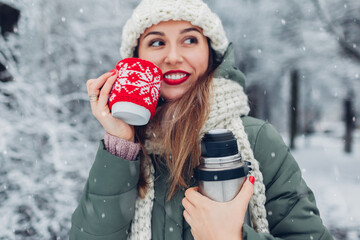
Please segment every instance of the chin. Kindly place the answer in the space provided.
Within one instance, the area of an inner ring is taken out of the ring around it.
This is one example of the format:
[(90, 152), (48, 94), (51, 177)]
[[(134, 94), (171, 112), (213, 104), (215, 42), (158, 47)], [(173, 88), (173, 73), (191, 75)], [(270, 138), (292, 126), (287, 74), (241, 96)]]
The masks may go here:
[(167, 100), (176, 100), (180, 98), (184, 95), (184, 92), (180, 92), (176, 91), (178, 92), (168, 92), (161, 94), (161, 98), (162, 97)]
[(176, 100), (182, 97), (186, 91), (182, 88), (171, 86), (169, 86), (165, 84), (163, 84), (160, 90), (160, 96), (167, 100)]

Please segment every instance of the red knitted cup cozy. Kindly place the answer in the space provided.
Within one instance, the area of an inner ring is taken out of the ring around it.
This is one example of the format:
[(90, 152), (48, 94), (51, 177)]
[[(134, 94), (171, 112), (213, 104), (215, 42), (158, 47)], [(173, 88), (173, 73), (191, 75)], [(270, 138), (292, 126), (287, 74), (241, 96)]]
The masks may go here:
[[(114, 84), (111, 91), (108, 105), (112, 112), (113, 116), (122, 119), (129, 124), (134, 125), (145, 125), (155, 113), (155, 112), (159, 97), (162, 78), (162, 74), (161, 69), (151, 62), (137, 58), (127, 58), (118, 62), (116, 66), (118, 73), (117, 79)], [(119, 104), (115, 107), (118, 102)]]

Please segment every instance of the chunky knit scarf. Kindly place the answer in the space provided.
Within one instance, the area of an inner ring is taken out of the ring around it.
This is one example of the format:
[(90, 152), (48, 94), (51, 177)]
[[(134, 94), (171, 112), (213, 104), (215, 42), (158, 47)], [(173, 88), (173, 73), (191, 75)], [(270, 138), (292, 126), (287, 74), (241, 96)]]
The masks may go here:
[[(213, 91), (214, 97), (212, 100), (210, 113), (206, 122), (201, 131), (200, 139), (207, 131), (218, 128), (223, 128), (231, 130), (237, 139), (238, 146), (244, 160), (251, 162), (252, 169), (251, 174), (255, 177), (254, 192), (250, 202), (250, 212), (252, 224), (254, 228), (257, 232), (268, 232), (268, 223), (266, 218), (265, 201), (265, 187), (263, 183), (263, 176), (259, 169), (259, 164), (255, 158), (252, 150), (240, 116), (249, 114), (250, 109), (248, 105), (248, 99), (242, 87), (237, 82), (222, 78), (213, 78), (214, 87)], [(148, 171), (151, 171), (149, 188), (144, 199), (138, 197), (136, 201), (135, 214), (128, 239), (137, 240), (151, 239), (151, 216), (154, 197), (154, 169), (151, 165)], [(147, 143), (145, 146), (149, 153), (156, 153), (157, 146)]]

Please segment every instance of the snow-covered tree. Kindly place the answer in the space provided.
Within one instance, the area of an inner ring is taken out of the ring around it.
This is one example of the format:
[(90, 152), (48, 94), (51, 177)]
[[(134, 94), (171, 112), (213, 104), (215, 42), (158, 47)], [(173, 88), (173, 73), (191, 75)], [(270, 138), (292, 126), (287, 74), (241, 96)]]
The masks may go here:
[[(300, 126), (303, 130), (308, 122), (326, 119), (338, 121), (341, 115), (342, 99), (350, 89), (359, 89), (359, 70), (357, 61), (354, 57), (359, 48), (359, 27), (359, 20), (357, 14), (360, 10), (359, 4), (355, 1), (322, 1), (320, 4), (323, 15), (331, 15), (334, 19), (325, 21), (320, 15), (316, 0), (310, 0), (301, 2), (284, 0), (276, 1), (210, 1), (209, 3), (222, 18), (229, 37), (235, 44), (239, 68), (246, 73), (248, 86), (259, 85), (265, 97), (262, 103), (262, 111), (271, 113), (265, 114), (260, 114), (260, 117), (268, 116), (270, 121), (281, 130), (287, 130), (287, 117), (283, 114), (289, 111), (288, 102), (290, 98), (289, 94), (290, 88), (289, 83), (291, 70), (296, 69), (300, 72), (301, 94), (300, 101)], [(333, 28), (341, 26), (342, 30), (334, 32), (330, 31), (329, 23)], [(351, 55), (346, 49), (350, 46), (355, 50)], [(342, 31), (343, 41), (339, 40), (338, 33)], [(346, 48), (342, 42), (347, 42)], [(356, 99), (359, 107), (360, 100)]]
[(96, 150), (97, 141), (103, 133), (101, 128), (91, 113), (85, 84), (87, 79), (94, 78), (114, 68), (120, 58), (119, 49), (121, 38), (121, 27), (130, 13), (129, 9), (135, 7), (133, 2), (124, 3), (109, 1), (100, 2), (94, 1), (81, 1), (11, 0), (3, 2), (21, 11), (21, 16), (15, 34), (10, 34), (6, 39), (0, 38), (0, 60), (14, 79), (9, 82), (0, 82), (0, 135), (0, 206), (0, 238), (66, 239), (70, 225), (70, 217), (76, 206)]

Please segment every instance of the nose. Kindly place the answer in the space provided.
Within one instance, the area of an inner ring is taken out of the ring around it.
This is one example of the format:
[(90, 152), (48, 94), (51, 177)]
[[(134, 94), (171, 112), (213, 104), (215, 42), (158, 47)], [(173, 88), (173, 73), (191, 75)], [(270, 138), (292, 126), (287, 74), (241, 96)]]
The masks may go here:
[(182, 62), (183, 60), (180, 49), (176, 46), (170, 46), (165, 59), (165, 63), (173, 65), (175, 65)]

